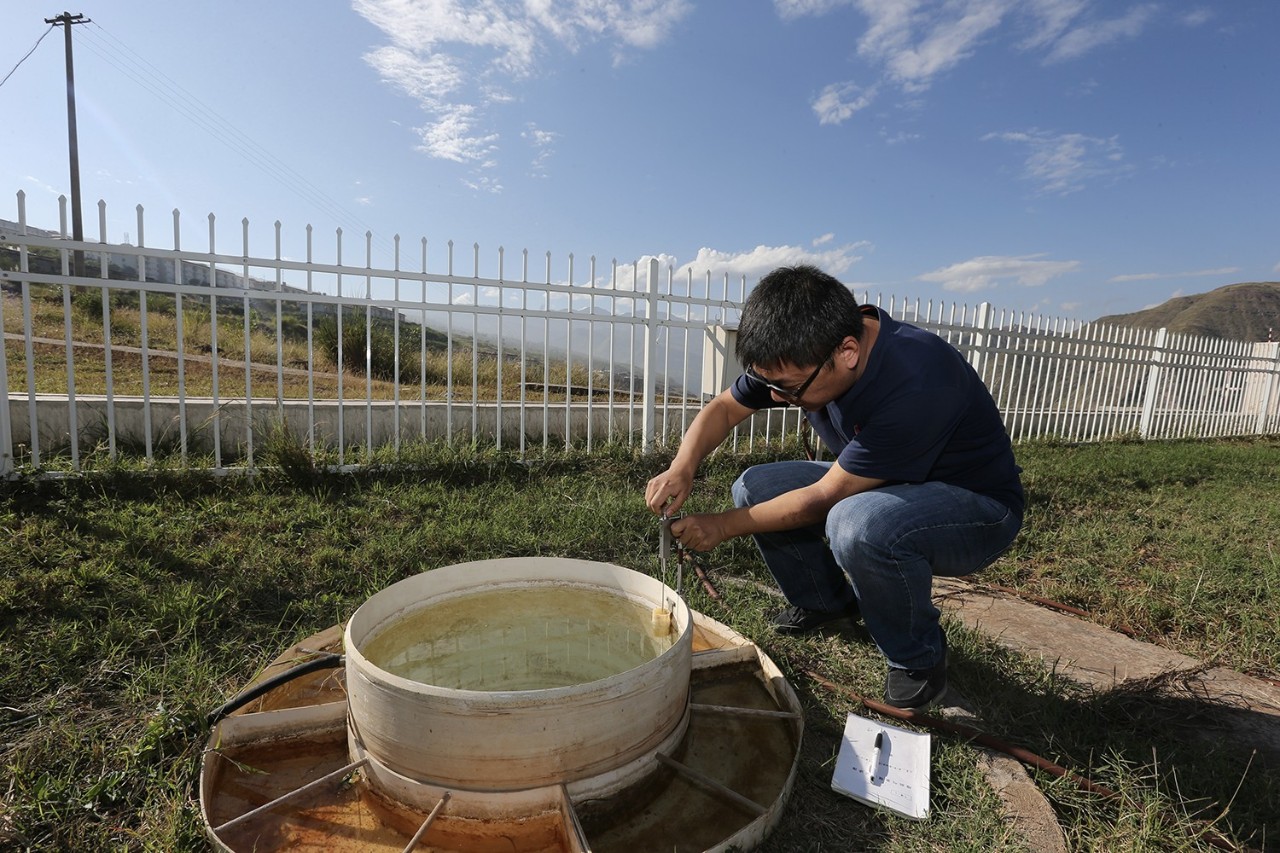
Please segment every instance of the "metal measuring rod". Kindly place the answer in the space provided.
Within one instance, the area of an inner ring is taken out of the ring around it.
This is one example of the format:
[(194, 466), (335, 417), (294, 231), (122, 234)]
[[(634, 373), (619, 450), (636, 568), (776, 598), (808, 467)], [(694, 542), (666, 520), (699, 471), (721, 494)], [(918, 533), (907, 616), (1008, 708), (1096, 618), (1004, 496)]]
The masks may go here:
[[(671, 525), (674, 521), (680, 519), (683, 515), (678, 514), (674, 515), (662, 515), (660, 522), (661, 527), (659, 555), (660, 567), (664, 583), (668, 575), (668, 561), (673, 555), (675, 551), (681, 547), (672, 534)], [(675, 591), (678, 596), (682, 595), (683, 565), (683, 560), (676, 559), (676, 582)]]

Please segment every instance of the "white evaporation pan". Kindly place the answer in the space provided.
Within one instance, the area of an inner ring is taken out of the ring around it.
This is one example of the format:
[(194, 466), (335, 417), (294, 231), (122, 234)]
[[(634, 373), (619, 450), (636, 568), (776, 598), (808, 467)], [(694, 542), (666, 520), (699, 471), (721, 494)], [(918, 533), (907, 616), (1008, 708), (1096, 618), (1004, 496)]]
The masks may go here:
[[(502, 559), (450, 566), (408, 578), (374, 595), (352, 615), (345, 634), (349, 741), (352, 761), (368, 756), (371, 784), (408, 805), (434, 805), (445, 790), (453, 792), (450, 813), (486, 818), (505, 817), (534, 805), (550, 808), (561, 798), (557, 785), (566, 784), (572, 797), (607, 797), (656, 770), (655, 752), (669, 753), (681, 740), (688, 722), (692, 622), (688, 608), (672, 590), (652, 578), (618, 566), (577, 560)], [(395, 675), (387, 662), (394, 657), (400, 670), (420, 672), (432, 682)], [(378, 645), (394, 649), (375, 662), (365, 653)], [(655, 629), (653, 610), (671, 612)], [(403, 641), (388, 643), (386, 637), (399, 634)], [(522, 794), (493, 797), (493, 792)]]
[(222, 850), (314, 850), (595, 851), (752, 849), (779, 819), (794, 777), (803, 725), (798, 698), (770, 660), (739, 634), (689, 609), (676, 592), (650, 576), (610, 564), (559, 558), (510, 558), (453, 565), (408, 578), (370, 597), (346, 623), (302, 641), (261, 674), (260, 681), (312, 654), (343, 646), (345, 667), (293, 680), (216, 723), (202, 770), (201, 805), (210, 838)]

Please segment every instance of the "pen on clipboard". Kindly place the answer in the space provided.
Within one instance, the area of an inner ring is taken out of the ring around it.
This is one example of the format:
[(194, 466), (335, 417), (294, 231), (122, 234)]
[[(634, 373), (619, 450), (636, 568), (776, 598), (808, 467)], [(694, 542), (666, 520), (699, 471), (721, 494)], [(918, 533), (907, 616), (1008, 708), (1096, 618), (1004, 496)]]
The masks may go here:
[(883, 744), (884, 736), (883, 732), (877, 732), (874, 744), (872, 759), (869, 770), (869, 777), (870, 781), (874, 782), (877, 769), (879, 765)]

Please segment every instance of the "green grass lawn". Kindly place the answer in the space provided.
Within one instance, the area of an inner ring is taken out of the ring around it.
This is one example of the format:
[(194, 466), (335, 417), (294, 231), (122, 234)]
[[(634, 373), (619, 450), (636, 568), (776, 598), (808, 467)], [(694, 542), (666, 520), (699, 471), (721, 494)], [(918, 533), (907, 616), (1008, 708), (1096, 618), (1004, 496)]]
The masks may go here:
[[(410, 464), (357, 475), (321, 475), (284, 447), (270, 452), (257, 479), (129, 470), (0, 486), (0, 848), (20, 850), (206, 850), (195, 795), (208, 711), (236, 692), (286, 646), (346, 619), (372, 593), (413, 573), (459, 562), (505, 556), (546, 555), (598, 560), (656, 573), (658, 525), (642, 504), (642, 486), (666, 461), (621, 448), (522, 462), (511, 456), (435, 445), (410, 452)], [(1090, 618), (1227, 667), (1274, 678), (1280, 670), (1280, 573), (1273, 544), (1280, 527), (1280, 440), (1020, 446), (1029, 496), (1028, 526), (1013, 549), (979, 578), (1089, 610)], [(1199, 835), (1207, 826), (1238, 843), (1280, 850), (1280, 760), (1227, 742), (1208, 750), (1184, 728), (1204, 721), (1147, 693), (1096, 695), (952, 623), (952, 683), (978, 706), (989, 731), (1121, 792), (1121, 802), (1100, 800), (1052, 777), (1036, 775), (1076, 851), (1213, 850)], [(721, 601), (686, 583), (691, 605), (749, 636), (785, 670), (807, 708), (801, 769), (783, 823), (763, 849), (817, 851), (1018, 850), (968, 743), (935, 733), (931, 818), (920, 824), (873, 811), (829, 791), (834, 755), (846, 712), (863, 710), (807, 679), (807, 669), (872, 697), (881, 691), (884, 664), (872, 645), (847, 638), (779, 638), (766, 625), (780, 603), (750, 541), (722, 545), (709, 558)], [(744, 465), (768, 458), (722, 454), (708, 464), (689, 510), (725, 507), (729, 485)]]

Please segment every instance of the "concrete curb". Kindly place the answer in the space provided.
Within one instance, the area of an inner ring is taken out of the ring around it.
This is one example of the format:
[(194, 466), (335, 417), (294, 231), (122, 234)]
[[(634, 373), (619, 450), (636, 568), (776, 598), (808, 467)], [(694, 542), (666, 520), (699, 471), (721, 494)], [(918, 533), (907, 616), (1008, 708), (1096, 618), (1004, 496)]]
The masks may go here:
[(1203, 729), (1204, 737), (1220, 739), (1225, 731), (1238, 740), (1280, 757), (1280, 687), (1223, 667), (1210, 666), (1194, 658), (1132, 638), (1077, 617), (1061, 613), (955, 579), (934, 578), (934, 596), (941, 608), (971, 629), (982, 632), (1008, 648), (1039, 659), (1058, 672), (1099, 692), (1124, 689), (1157, 691), (1162, 697), (1212, 707), (1215, 725)]
[[(1013, 831), (1029, 849), (1042, 853), (1067, 853), (1066, 841), (1053, 808), (1021, 762), (1011, 756), (974, 744), (979, 756), (979, 766), (988, 784), (998, 796)], [(969, 703), (955, 688), (951, 687), (937, 713), (946, 719), (980, 729), (984, 728), (983, 722)]]
[[(1280, 687), (1222, 667), (1208, 666), (1197, 659), (1117, 633), (1099, 625), (960, 580), (938, 577), (934, 579), (934, 599), (941, 609), (969, 628), (981, 632), (1007, 648), (1038, 659), (1057, 672), (1096, 691), (1149, 690), (1168, 698), (1212, 709), (1213, 725), (1192, 729), (1199, 736), (1211, 741), (1227, 736), (1280, 756)], [(1064, 851), (1067, 845), (1053, 809), (1021, 763), (1003, 754), (981, 749), (983, 774), (1000, 798), (1014, 829), (1034, 851)], [(953, 688), (945, 707), (938, 710), (943, 716), (981, 728), (981, 722)]]

